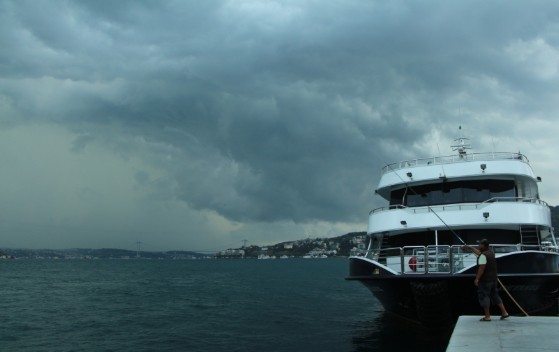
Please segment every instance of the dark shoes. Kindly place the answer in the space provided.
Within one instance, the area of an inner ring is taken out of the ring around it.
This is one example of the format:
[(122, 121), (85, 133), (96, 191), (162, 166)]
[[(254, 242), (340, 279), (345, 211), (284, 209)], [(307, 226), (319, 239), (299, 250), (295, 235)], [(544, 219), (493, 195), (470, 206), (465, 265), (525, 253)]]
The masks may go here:
[[(484, 317), (483, 316), (480, 320), (480, 321), (485, 322), (490, 322), (491, 320), (490, 318), (488, 319)], [(501, 315), (500, 320), (504, 320), (510, 317), (511, 316), (507, 314), (506, 316), (502, 316)]]

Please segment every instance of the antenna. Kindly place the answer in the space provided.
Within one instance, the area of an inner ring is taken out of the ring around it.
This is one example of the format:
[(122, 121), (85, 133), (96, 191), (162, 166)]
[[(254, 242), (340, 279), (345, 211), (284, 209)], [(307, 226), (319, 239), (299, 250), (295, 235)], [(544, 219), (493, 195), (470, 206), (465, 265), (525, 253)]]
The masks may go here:
[(466, 138), (463, 136), (461, 124), (459, 127), (459, 137), (455, 139), (454, 138), (455, 145), (451, 145), (452, 150), (454, 151), (458, 151), (459, 156), (460, 158), (464, 158), (467, 154), (466, 150), (471, 149), (472, 149), (470, 144), (469, 143), (469, 138)]

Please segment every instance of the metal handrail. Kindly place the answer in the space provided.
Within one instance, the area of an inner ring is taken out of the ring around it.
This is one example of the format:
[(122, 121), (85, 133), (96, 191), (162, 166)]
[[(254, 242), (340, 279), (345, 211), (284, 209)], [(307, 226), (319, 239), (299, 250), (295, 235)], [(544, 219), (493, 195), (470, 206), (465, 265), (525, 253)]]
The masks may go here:
[(396, 209), (404, 209), (412, 211), (415, 213), (420, 213), (431, 212), (433, 208), (435, 211), (456, 210), (476, 209), (480, 209), (488, 205), (486, 203), (507, 202), (514, 202), (533, 203), (545, 206), (548, 206), (548, 203), (540, 199), (535, 198), (517, 197), (494, 197), (479, 203), (455, 203), (440, 205), (430, 205), (426, 206), (410, 207), (403, 205), (393, 205), (386, 207), (381, 207), (373, 209), (369, 212), (369, 215), (379, 212), (388, 211)]
[(382, 174), (400, 169), (418, 166), (429, 165), (451, 164), (459, 162), (479, 160), (479, 161), (486, 160), (518, 160), (529, 164), (529, 160), (526, 156), (520, 153), (508, 152), (486, 152), (484, 153), (470, 153), (458, 155), (443, 156), (439, 156), (427, 158), (421, 158), (402, 161), (386, 165), (382, 169)]
[[(462, 245), (430, 245), (426, 246), (410, 246), (386, 248), (368, 251), (365, 256), (389, 267), (391, 267), (401, 274), (412, 275), (432, 273), (437, 274), (453, 274), (465, 268), (464, 259), (470, 258), (474, 254), (470, 251), (466, 252), (462, 252)], [(546, 251), (559, 253), (559, 246), (547, 245), (502, 244), (492, 244), (491, 246), (497, 254), (520, 252), (530, 250)], [(406, 270), (406, 265), (409, 265), (410, 270)], [(392, 251), (393, 255), (389, 255)], [(414, 258), (413, 262), (410, 258)]]

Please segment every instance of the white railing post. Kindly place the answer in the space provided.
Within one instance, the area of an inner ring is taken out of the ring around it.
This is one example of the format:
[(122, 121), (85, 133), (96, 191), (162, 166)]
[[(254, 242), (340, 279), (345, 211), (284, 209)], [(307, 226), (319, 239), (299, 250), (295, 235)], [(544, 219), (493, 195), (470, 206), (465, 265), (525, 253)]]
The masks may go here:
[(401, 274), (404, 274), (405, 270), (404, 255), (404, 250), (401, 246), (400, 249), (400, 258), (401, 270)]
[(426, 275), (429, 272), (428, 269), (429, 262), (428, 259), (428, 246), (424, 247), (424, 269)]
[(454, 274), (454, 257), (453, 250), (452, 246), (449, 246), (449, 268), (450, 274)]

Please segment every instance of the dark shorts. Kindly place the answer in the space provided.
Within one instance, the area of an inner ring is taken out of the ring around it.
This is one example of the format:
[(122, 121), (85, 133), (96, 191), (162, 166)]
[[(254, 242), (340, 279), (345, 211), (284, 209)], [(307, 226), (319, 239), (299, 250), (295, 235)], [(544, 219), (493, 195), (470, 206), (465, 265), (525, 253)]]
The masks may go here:
[(489, 307), (492, 302), (495, 305), (503, 303), (498, 293), (497, 282), (495, 281), (490, 281), (488, 282), (479, 282), (478, 287), (478, 297), (480, 306), (484, 308)]

